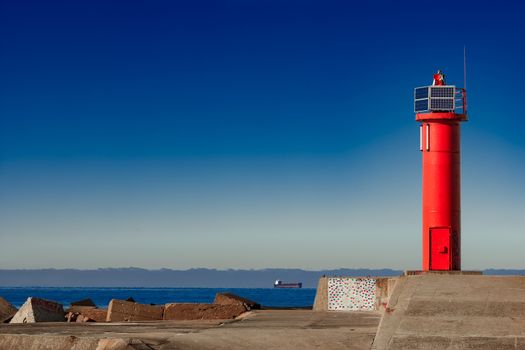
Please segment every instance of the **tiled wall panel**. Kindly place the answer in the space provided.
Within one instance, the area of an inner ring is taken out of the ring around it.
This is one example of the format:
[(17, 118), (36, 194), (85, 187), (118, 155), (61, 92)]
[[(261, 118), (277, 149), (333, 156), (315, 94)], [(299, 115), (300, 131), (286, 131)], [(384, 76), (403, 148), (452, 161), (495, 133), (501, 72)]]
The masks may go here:
[(328, 310), (349, 311), (367, 311), (375, 310), (376, 292), (376, 280), (372, 278), (365, 278), (333, 277), (328, 279)]

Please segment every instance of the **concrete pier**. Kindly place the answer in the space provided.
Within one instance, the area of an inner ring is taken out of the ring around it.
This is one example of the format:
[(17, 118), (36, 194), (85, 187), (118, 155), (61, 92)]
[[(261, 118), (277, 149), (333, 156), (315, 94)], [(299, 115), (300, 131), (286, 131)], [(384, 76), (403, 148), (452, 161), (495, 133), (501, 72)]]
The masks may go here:
[(525, 276), (492, 276), (452, 274), (424, 274), (400, 277), (391, 296), (374, 341), (373, 349), (381, 350), (387, 349), (525, 349)]
[(120, 323), (88, 323), (78, 324), (72, 323), (0, 324), (0, 350), (15, 349), (48, 350), (136, 350), (141, 349), (176, 350), (239, 350), (243, 349), (264, 350), (303, 350), (307, 349), (360, 350), (370, 349), (380, 320), (380, 314), (376, 312), (314, 312), (310, 310), (258, 310), (248, 312), (242, 318), (234, 320), (192, 321), (163, 321)]
[[(374, 311), (339, 309), (333, 311), (319, 310), (328, 306), (327, 299), (330, 293), (327, 278), (322, 279), (316, 303), (318, 310), (252, 310), (233, 320), (156, 321), (117, 323), (88, 323), (78, 324), (64, 323), (0, 324), (0, 350), (8, 349), (109, 350), (157, 349), (161, 350), (232, 349), (288, 349), (295, 350), (322, 349), (329, 350), (350, 349), (359, 350), (438, 349), (442, 350), (463, 349), (525, 349), (525, 276), (485, 276), (477, 274), (447, 274), (428, 273), (402, 276), (395, 279), (352, 278), (342, 281), (340, 276), (332, 282), (332, 293), (339, 293), (342, 288), (350, 294), (337, 294), (338, 301), (346, 295), (355, 298), (352, 287), (361, 290), (364, 296), (375, 300)], [(361, 305), (362, 298), (356, 303), (340, 303), (347, 306)], [(366, 303), (367, 309), (372, 304)]]

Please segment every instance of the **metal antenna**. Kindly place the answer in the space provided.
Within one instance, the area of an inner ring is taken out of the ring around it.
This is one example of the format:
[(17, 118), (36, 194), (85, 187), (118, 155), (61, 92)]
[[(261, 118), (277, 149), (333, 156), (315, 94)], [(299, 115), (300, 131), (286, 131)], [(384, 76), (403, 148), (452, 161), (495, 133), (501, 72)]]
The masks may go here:
[(464, 78), (464, 88), (466, 91), (467, 87), (467, 69), (466, 52), (466, 46), (464, 46)]

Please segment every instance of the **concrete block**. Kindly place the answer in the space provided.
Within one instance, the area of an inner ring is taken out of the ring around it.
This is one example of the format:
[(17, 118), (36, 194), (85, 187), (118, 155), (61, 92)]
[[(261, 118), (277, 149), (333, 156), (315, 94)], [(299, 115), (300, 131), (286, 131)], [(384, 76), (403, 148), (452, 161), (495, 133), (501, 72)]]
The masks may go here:
[(17, 312), (17, 308), (15, 307), (10, 303), (6, 300), (4, 298), (0, 297), (0, 323), (4, 323), (9, 321)]
[(71, 302), (70, 306), (87, 306), (96, 307), (95, 303), (91, 299), (87, 298), (89, 299), (85, 299), (77, 301)]
[(71, 311), (67, 313), (66, 318), (67, 322), (106, 322), (107, 316), (107, 309), (85, 308), (86, 309), (77, 312)]
[(85, 318), (86, 318), (95, 322), (105, 322), (107, 318), (108, 310), (106, 309), (85, 309), (87, 310), (83, 310), (80, 314), (81, 315)]
[(178, 303), (177, 303), (172, 303), (170, 304), (166, 304), (164, 312), (164, 320), (205, 320), (228, 319), (232, 319), (247, 311), (246, 306), (239, 304), (231, 304), (227, 305), (213, 304)]
[(244, 306), (247, 310), (251, 310), (260, 309), (261, 305), (253, 301), (236, 295), (231, 293), (226, 292), (224, 293), (217, 293), (214, 300), (213, 304), (226, 305), (240, 305)]
[(94, 309), (96, 309), (96, 307), (92, 306), (72, 306), (65, 310), (67, 314), (69, 312), (75, 313), (79, 313), (85, 310)]
[(144, 321), (161, 320), (163, 319), (164, 307), (162, 306), (147, 305), (121, 300), (112, 299), (109, 304), (106, 321), (109, 322), (136, 321)]
[(30, 297), (27, 300), (13, 317), (10, 323), (24, 323), (47, 322), (66, 322), (63, 306), (58, 303), (38, 298)]

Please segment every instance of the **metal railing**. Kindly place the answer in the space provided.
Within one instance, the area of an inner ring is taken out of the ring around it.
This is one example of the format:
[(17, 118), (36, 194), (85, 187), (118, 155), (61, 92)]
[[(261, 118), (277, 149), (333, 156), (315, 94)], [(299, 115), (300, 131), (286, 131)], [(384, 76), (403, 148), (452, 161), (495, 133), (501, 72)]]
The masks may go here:
[(462, 114), (466, 115), (467, 113), (467, 99), (466, 90), (463, 88), (456, 88), (455, 103), (456, 108), (455, 109), (455, 113), (460, 114)]

